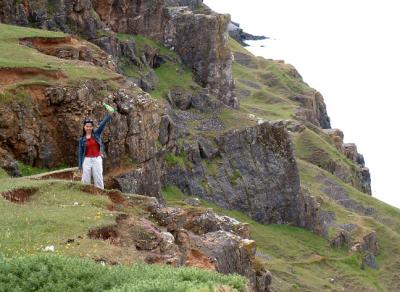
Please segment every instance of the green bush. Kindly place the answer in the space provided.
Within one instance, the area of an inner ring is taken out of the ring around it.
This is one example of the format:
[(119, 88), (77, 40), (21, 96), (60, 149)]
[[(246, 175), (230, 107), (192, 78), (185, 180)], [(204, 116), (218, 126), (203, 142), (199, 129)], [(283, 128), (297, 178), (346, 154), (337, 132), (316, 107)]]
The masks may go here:
[(181, 167), (185, 167), (185, 153), (182, 153), (178, 156), (168, 152), (166, 154), (164, 158), (166, 162), (169, 166), (174, 166), (178, 165)]
[(0, 291), (102, 291), (106, 290), (117, 291), (212, 291), (217, 287), (223, 285), (232, 287), (237, 291), (246, 291), (246, 281), (243, 277), (231, 275), (227, 276), (213, 272), (191, 268), (173, 268), (168, 266), (137, 264), (130, 267), (126, 266), (103, 266), (92, 261), (55, 255), (42, 254), (42, 255), (20, 257), (16, 258), (5, 258), (0, 256)]

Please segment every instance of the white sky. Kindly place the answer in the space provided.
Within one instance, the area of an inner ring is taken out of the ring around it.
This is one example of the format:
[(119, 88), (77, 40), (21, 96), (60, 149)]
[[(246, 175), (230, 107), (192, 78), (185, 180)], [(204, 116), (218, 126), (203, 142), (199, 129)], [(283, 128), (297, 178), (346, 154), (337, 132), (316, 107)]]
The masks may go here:
[(400, 147), (398, 119), (400, 93), (397, 81), (400, 68), (400, 46), (399, 35), (400, 23), (399, 10), (400, 1), (392, 0), (228, 0), (204, 0), (206, 4), (216, 11), (231, 14), (233, 21), (239, 22), (246, 32), (268, 36), (277, 39), (264, 41), (264, 49), (257, 45), (251, 48), (252, 52), (267, 58), (282, 59), (295, 66), (307, 84), (323, 93), (331, 121), (332, 127), (341, 129), (345, 135), (345, 142), (353, 142), (357, 144), (359, 152), (363, 154), (371, 173), (373, 196), (400, 208), (400, 189), (398, 185), (400, 164), (400, 155), (396, 154)]

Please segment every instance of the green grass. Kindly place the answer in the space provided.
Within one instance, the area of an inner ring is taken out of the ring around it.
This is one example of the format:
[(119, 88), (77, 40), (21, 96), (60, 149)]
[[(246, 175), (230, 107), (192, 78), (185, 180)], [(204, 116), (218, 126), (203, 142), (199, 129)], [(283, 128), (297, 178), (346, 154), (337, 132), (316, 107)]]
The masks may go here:
[(143, 54), (145, 50), (145, 46), (148, 46), (154, 48), (158, 48), (161, 55), (168, 56), (174, 59), (177, 57), (175, 52), (162, 45), (162, 44), (156, 41), (142, 35), (133, 35), (121, 33), (117, 33), (117, 38), (121, 41), (123, 41), (134, 40), (136, 46), (137, 52), (136, 52), (139, 57)]
[[(40, 253), (45, 246), (50, 245), (55, 245), (56, 253), (63, 253), (70, 249), (73, 254), (76, 247), (77, 256), (81, 252), (80, 247), (66, 245), (67, 240), (79, 236), (84, 237), (89, 229), (94, 227), (112, 223), (115, 219), (114, 214), (105, 208), (109, 201), (107, 197), (103, 196), (92, 196), (82, 192), (79, 189), (79, 185), (65, 182), (33, 181), (26, 179), (2, 179), (1, 184), (0, 191), (23, 187), (38, 187), (40, 191), (33, 195), (29, 201), (23, 204), (17, 204), (9, 201), (0, 196), (0, 215), (2, 223), (0, 227), (0, 251), (6, 255), (11, 256)], [(80, 204), (77, 206), (73, 205), (76, 201)]]
[(68, 167), (64, 164), (61, 164), (54, 168), (49, 169), (47, 168), (40, 168), (31, 166), (23, 163), (24, 162), (18, 161), (18, 168), (21, 173), (22, 176), (29, 176), (47, 172), (62, 169)]
[(18, 87), (18, 88), (1, 92), (0, 93), (0, 104), (9, 104), (14, 101), (15, 101), (26, 106), (28, 106), (32, 105), (32, 101), (29, 96), (27, 92), (22, 88)]
[(248, 114), (247, 114), (241, 110), (233, 109), (229, 108), (225, 108), (220, 112), (219, 116), (220, 120), (224, 123), (225, 129), (227, 131), (234, 129), (243, 129), (243, 128), (256, 125), (256, 121), (250, 119)]
[(242, 177), (239, 171), (235, 169), (234, 168), (233, 173), (230, 177), (229, 175), (229, 180), (232, 185), (235, 186), (238, 184), (238, 180)]
[[(139, 57), (144, 54), (146, 46), (159, 49), (159, 55), (166, 57), (166, 62), (159, 67), (154, 69), (159, 81), (155, 89), (150, 93), (153, 97), (161, 99), (166, 97), (168, 93), (171, 89), (180, 89), (187, 92), (191, 92), (200, 89), (200, 86), (193, 81), (193, 76), (190, 70), (180, 63), (179, 58), (175, 52), (165, 47), (158, 42), (141, 35), (131, 35), (120, 33), (117, 34), (118, 39), (122, 41), (133, 40), (135, 41), (136, 55)], [(145, 68), (139, 68), (133, 65), (127, 64), (123, 66), (124, 74), (134, 78), (139, 78), (147, 73)]]
[[(294, 141), (296, 151), (296, 155), (300, 158), (304, 160), (310, 159), (315, 156), (316, 152), (320, 151), (325, 153), (324, 158), (328, 160), (331, 159), (346, 165), (350, 167), (354, 167), (354, 163), (338, 151), (333, 145), (329, 143), (322, 137), (308, 128), (303, 131), (295, 134)], [(320, 161), (323, 163), (327, 163), (327, 161)]]
[(164, 157), (164, 158), (166, 162), (169, 166), (175, 166), (177, 165), (181, 167), (185, 167), (186, 161), (185, 157), (185, 153), (183, 152), (179, 155), (175, 155), (171, 153), (168, 152)]
[[(360, 269), (361, 261), (360, 254), (349, 254), (348, 249), (333, 249), (329, 247), (328, 241), (304, 229), (286, 225), (264, 225), (256, 222), (241, 212), (223, 209), (212, 203), (200, 199), (202, 208), (213, 208), (217, 213), (229, 216), (249, 224), (251, 232), (251, 238), (257, 241), (258, 258), (273, 274), (273, 287), (278, 291), (287, 291), (296, 288), (300, 291), (308, 290), (316, 291), (340, 289), (346, 287), (353, 291), (362, 291), (363, 289), (375, 291), (391, 291), (391, 282), (395, 273), (389, 270), (400, 263), (399, 249), (400, 238), (398, 233), (370, 218), (365, 218), (345, 210), (340, 206), (331, 202), (335, 211), (341, 210), (348, 222), (349, 218), (357, 218), (357, 221), (364, 225), (365, 231), (373, 229), (378, 232), (379, 243), (382, 249), (377, 259), (381, 270)], [(163, 195), (168, 204), (185, 208), (183, 201), (186, 197), (176, 186), (170, 185), (163, 189)], [(388, 212), (399, 220), (400, 214), (391, 207), (370, 197), (368, 198), (374, 201), (369, 203), (375, 206), (376, 201), (385, 208), (381, 212)], [(383, 280), (381, 275), (383, 271), (388, 271)], [(329, 282), (329, 278), (335, 278), (334, 284)], [(353, 192), (360, 193), (353, 188)], [(303, 167), (299, 170), (303, 173)]]
[[(45, 291), (64, 291), (69, 290), (96, 291), (108, 290), (113, 291), (215, 291), (223, 286), (231, 287), (236, 291), (245, 291), (247, 283), (243, 277), (232, 275), (227, 276), (207, 271), (189, 268), (174, 268), (165, 266), (140, 264), (141, 260), (140, 254), (133, 250), (117, 250), (123, 248), (112, 245), (105, 241), (93, 240), (87, 237), (88, 229), (113, 224), (119, 212), (109, 210), (107, 206), (111, 203), (107, 196), (91, 195), (80, 191), (81, 184), (57, 180), (40, 181), (23, 178), (14, 179), (5, 177), (0, 179), (0, 192), (19, 188), (38, 187), (38, 192), (31, 196), (29, 200), (22, 204), (13, 203), (0, 196), (0, 235), (0, 291), (26, 291), (30, 289)], [(138, 263), (132, 266), (121, 265), (104, 267), (91, 261), (77, 258), (101, 258), (105, 254), (111, 258), (116, 255), (122, 258), (127, 257)], [(45, 254), (43, 248), (49, 245), (55, 245), (55, 253)], [(135, 212), (134, 207), (123, 212)]]
[[(271, 60), (267, 60), (260, 57), (256, 57), (249, 52), (234, 40), (230, 38), (230, 46), (232, 51), (248, 55), (252, 64), (252, 68), (240, 64), (236, 61), (233, 65), (233, 74), (236, 84), (236, 93), (239, 97), (242, 111), (248, 114), (253, 114), (260, 118), (267, 120), (293, 119), (295, 111), (298, 106), (298, 104), (289, 99), (294, 95), (301, 94), (307, 94), (312, 89), (300, 79), (291, 75), (292, 66)], [(248, 97), (241, 94), (242, 91), (247, 92)]]
[[(361, 240), (362, 237), (373, 230), (377, 233), (379, 247), (380, 251), (377, 260), (379, 267), (377, 271), (368, 270), (366, 274), (369, 274), (368, 282), (378, 290), (387, 291), (395, 291), (398, 287), (394, 289), (395, 277), (394, 267), (400, 267), (400, 209), (394, 207), (384, 203), (371, 196), (368, 196), (345, 183), (328, 172), (306, 161), (298, 160), (299, 171), (302, 185), (309, 189), (312, 194), (319, 197), (325, 210), (335, 211), (337, 223), (350, 223), (357, 224), (359, 227), (353, 236), (354, 241)], [(330, 198), (321, 191), (321, 177), (326, 177), (338, 184), (344, 189), (350, 198), (366, 207), (370, 206), (375, 209), (375, 213), (371, 216), (364, 216), (348, 210)], [(350, 280), (355, 280), (349, 277)]]
[(353, 161), (350, 160), (341, 153), (330, 143), (322, 136), (307, 128), (304, 131), (294, 134), (294, 145), (296, 157), (305, 160), (333, 173), (337, 169), (341, 168), (341, 173), (348, 175), (346, 176), (342, 175), (340, 178), (344, 180), (348, 183), (352, 183), (357, 180), (356, 166)]
[(5, 170), (1, 168), (0, 169), (0, 179), (6, 178), (10, 177), (9, 176)]
[(344, 222), (349, 220), (349, 214), (350, 212), (334, 202), (321, 191), (322, 186), (321, 178), (326, 177), (340, 186), (345, 190), (349, 197), (365, 207), (371, 206), (375, 209), (376, 213), (372, 215), (375, 220), (386, 225), (387, 227), (391, 229), (396, 233), (400, 234), (400, 209), (389, 205), (371, 196), (364, 194), (353, 187), (347, 184), (330, 173), (308, 162), (298, 159), (297, 163), (299, 170), (302, 185), (309, 189), (313, 195), (316, 195), (324, 199), (325, 203), (331, 205), (331, 210), (335, 212), (338, 219)]
[[(54, 38), (61, 37), (65, 37), (66, 35), (62, 33), (15, 26), (3, 24), (0, 24), (0, 68), (35, 68), (56, 72), (58, 71), (64, 73), (69, 80), (97, 79), (104, 80), (116, 77), (116, 73), (80, 61), (59, 59), (59, 58), (43, 54), (34, 49), (19, 44), (19, 39), (26, 37), (49, 37)], [(44, 77), (43, 81), (48, 81), (48, 79)], [(38, 76), (33, 77), (38, 79)]]
[(138, 264), (131, 266), (103, 266), (92, 261), (53, 255), (39, 255), (37, 256), (27, 256), (9, 259), (0, 257), (0, 291), (136, 291), (140, 292), (145, 291), (218, 291), (222, 286), (230, 287), (235, 291), (245, 291), (247, 282), (243, 277), (231, 275), (224, 275), (194, 268), (175, 268), (167, 266)]
[(179, 89), (187, 92), (191, 92), (196, 90), (200, 88), (192, 79), (193, 76), (190, 70), (186, 68), (182, 65), (169, 61), (168, 61), (159, 67), (154, 70), (159, 80), (159, 84), (157, 85), (156, 89), (149, 93), (153, 96), (159, 98), (165, 98), (171, 89)]

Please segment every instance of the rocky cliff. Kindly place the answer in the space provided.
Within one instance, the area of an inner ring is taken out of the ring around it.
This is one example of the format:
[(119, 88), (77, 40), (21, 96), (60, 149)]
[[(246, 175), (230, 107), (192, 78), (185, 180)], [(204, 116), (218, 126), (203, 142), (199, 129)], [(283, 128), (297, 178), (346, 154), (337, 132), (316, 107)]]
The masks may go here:
[[(117, 41), (113, 32), (144, 35), (162, 42), (180, 55), (184, 63), (192, 69), (195, 76), (195, 80), (201, 85), (208, 88), (226, 104), (233, 107), (238, 107), (238, 101), (233, 92), (233, 80), (231, 74), (232, 59), (228, 42), (228, 35), (227, 28), (230, 16), (217, 14), (213, 12), (206, 14), (198, 14), (186, 8), (180, 6), (188, 4), (184, 1), (168, 1), (160, 0), (140, 2), (130, 1), (64, 1), (53, 3), (48, 6), (46, 2), (34, 1), (25, 1), (21, 3), (6, 0), (0, 3), (1, 7), (0, 21), (12, 24), (36, 26), (43, 29), (60, 30), (69, 33), (78, 33), (104, 48), (115, 47)], [(199, 1), (190, 6), (196, 7), (203, 5)]]
[[(260, 292), (269, 285), (270, 277), (250, 267), (256, 250), (244, 248), (242, 240), (225, 228), (215, 229), (196, 224), (207, 231), (190, 230), (191, 223), (181, 219), (191, 215), (180, 210), (164, 208), (166, 190), (173, 186), (186, 195), (196, 196), (224, 209), (239, 211), (259, 223), (302, 227), (328, 239), (332, 248), (345, 247), (362, 260), (362, 266), (377, 268), (379, 234), (373, 232), (378, 225), (366, 223), (365, 215), (394, 229), (395, 223), (378, 207), (370, 207), (372, 198), (356, 191), (371, 194), (369, 170), (354, 144), (343, 144), (343, 132), (332, 128), (322, 95), (307, 85), (294, 67), (281, 61), (267, 60), (253, 56), (228, 37), (227, 28), (230, 17), (214, 13), (202, 5), (201, 1), (66, 1), (49, 4), (38, 1), (19, 2), (4, 0), (0, 2), (0, 21), (63, 31), (85, 37), (90, 43), (73, 36), (42, 31), (22, 30), (0, 24), (0, 40), (3, 45), (12, 40), (4, 54), (14, 51), (17, 57), (8, 53), (8, 63), (0, 62), (0, 166), (13, 176), (21, 175), (20, 162), (37, 167), (51, 168), (61, 164), (76, 165), (76, 142), (81, 133), (81, 123), (85, 116), (93, 116), (98, 123), (104, 115), (99, 102), (104, 99), (118, 109), (104, 134), (107, 156), (105, 160), (106, 187), (119, 189), (124, 192), (156, 197), (161, 204), (153, 213), (173, 234), (180, 262), (211, 258), (220, 260), (206, 264), (221, 272), (237, 272), (248, 277)], [(114, 228), (125, 230), (138, 227), (132, 218), (122, 218)], [(158, 231), (148, 227), (154, 237), (154, 249), (162, 249), (163, 242)], [(153, 253), (148, 261), (164, 262), (171, 257)], [(217, 248), (219, 244), (227, 247), (229, 256)], [(268, 255), (262, 254), (258, 257), (270, 259)], [(203, 246), (214, 245), (211, 251)]]

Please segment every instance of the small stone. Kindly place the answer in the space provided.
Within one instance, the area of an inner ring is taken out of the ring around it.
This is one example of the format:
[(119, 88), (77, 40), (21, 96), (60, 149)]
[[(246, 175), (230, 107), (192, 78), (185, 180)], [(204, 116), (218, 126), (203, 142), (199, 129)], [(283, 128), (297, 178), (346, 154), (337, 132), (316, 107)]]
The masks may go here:
[(189, 199), (185, 199), (184, 202), (185, 204), (193, 206), (199, 206), (200, 204), (200, 200), (197, 198), (187, 198)]
[(50, 246), (46, 246), (43, 250), (43, 251), (48, 252), (54, 252), (55, 250), (55, 249), (54, 245), (48, 245)]

